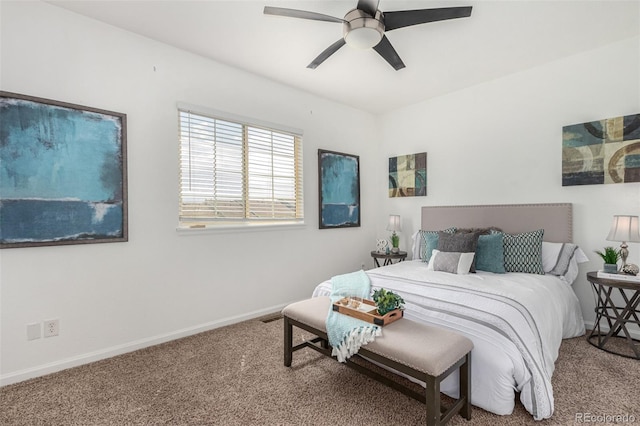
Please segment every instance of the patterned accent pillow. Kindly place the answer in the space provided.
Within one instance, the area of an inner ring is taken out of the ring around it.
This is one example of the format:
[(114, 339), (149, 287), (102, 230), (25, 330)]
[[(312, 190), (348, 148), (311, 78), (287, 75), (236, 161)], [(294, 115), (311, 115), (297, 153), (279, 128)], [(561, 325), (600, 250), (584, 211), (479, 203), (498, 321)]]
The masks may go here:
[(427, 270), (441, 271), (456, 274), (469, 274), (471, 265), (473, 261), (474, 253), (446, 252), (442, 252), (434, 248), (431, 259), (427, 267)]
[[(420, 243), (420, 247), (419, 251), (421, 260), (426, 263), (430, 260), (432, 253), (433, 249), (437, 248), (438, 242), (438, 231), (432, 231), (420, 230), (418, 236)], [(451, 234), (456, 232), (456, 227), (451, 227), (441, 231), (446, 233)]]
[(579, 246), (571, 243), (563, 243), (558, 256), (557, 261), (553, 268), (547, 273), (558, 276), (564, 276), (568, 272), (571, 260)]
[[(470, 232), (471, 233), (449, 234), (440, 231), (437, 249), (441, 251), (448, 252), (475, 253), (477, 248), (477, 244), (479, 236), (478, 233)], [(475, 264), (475, 254), (470, 269), (471, 274), (476, 272)]]
[(542, 263), (542, 258), (541, 254), (542, 248), (542, 241), (544, 232), (543, 228), (539, 230), (517, 234), (503, 234), (504, 257), (504, 265), (506, 272), (520, 272), (536, 274), (545, 274)]

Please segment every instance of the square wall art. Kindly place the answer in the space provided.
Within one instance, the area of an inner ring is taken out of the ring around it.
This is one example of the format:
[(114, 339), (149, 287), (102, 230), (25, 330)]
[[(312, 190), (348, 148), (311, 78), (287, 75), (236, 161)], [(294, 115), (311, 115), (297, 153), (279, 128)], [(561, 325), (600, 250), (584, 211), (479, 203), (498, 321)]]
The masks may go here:
[(9, 248), (54, 245), (117, 242), (127, 241), (126, 115), (109, 111), (0, 91), (0, 227), (0, 248)]
[(389, 158), (389, 197), (427, 196), (427, 152), (424, 153), (420, 153)]
[(319, 174), (319, 229), (354, 227), (360, 227), (360, 193), (359, 156), (324, 150), (318, 150)]
[(563, 127), (562, 164), (562, 186), (635, 182), (640, 182), (640, 114), (612, 118), (567, 126)]

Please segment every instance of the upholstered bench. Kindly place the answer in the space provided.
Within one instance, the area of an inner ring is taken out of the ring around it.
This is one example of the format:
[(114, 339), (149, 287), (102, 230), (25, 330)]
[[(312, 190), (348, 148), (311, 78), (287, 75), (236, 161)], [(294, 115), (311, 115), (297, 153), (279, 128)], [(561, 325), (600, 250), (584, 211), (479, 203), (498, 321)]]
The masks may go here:
[[(363, 346), (353, 358), (363, 357), (422, 381), (426, 383), (426, 393), (418, 393), (402, 384), (349, 359), (345, 364), (426, 404), (427, 418), (427, 425), (442, 425), (448, 422), (454, 414), (459, 413), (467, 419), (471, 418), (470, 394), (471, 390), (471, 352), (473, 345), (469, 339), (454, 332), (426, 325), (404, 318), (383, 327), (382, 336), (376, 337), (375, 341)], [(326, 319), (330, 305), (330, 297), (317, 297), (288, 305), (282, 312), (284, 319), (284, 366), (291, 367), (293, 352), (308, 347), (331, 357), (331, 349), (326, 331)], [(460, 396), (448, 410), (440, 405), (440, 383), (458, 368), (460, 372)], [(316, 336), (293, 347), (293, 326), (307, 331)]]

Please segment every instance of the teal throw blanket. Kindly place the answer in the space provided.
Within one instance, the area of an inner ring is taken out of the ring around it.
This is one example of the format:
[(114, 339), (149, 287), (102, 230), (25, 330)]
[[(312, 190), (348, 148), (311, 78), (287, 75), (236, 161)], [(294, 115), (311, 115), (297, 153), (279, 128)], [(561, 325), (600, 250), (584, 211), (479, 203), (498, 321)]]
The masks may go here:
[(337, 357), (338, 361), (343, 362), (357, 352), (361, 346), (373, 341), (375, 337), (381, 335), (380, 327), (364, 321), (345, 315), (333, 310), (333, 304), (344, 297), (355, 296), (365, 298), (370, 298), (370, 279), (363, 270), (351, 273), (335, 276), (331, 279), (332, 284), (331, 303), (326, 322), (326, 326), (329, 342), (333, 349), (331, 354)]

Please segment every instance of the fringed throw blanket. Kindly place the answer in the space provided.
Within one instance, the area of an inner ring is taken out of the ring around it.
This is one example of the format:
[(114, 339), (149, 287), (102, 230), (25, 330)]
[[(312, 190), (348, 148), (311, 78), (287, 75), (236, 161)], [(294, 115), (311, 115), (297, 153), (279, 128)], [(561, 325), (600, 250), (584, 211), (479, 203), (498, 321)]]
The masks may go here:
[(344, 297), (353, 296), (365, 298), (370, 297), (370, 280), (363, 270), (338, 276), (332, 278), (331, 304), (326, 322), (326, 326), (329, 342), (333, 349), (332, 354), (340, 362), (345, 362), (347, 358), (357, 353), (361, 346), (373, 341), (375, 337), (381, 335), (380, 327), (352, 317), (333, 311), (332, 304)]

